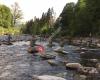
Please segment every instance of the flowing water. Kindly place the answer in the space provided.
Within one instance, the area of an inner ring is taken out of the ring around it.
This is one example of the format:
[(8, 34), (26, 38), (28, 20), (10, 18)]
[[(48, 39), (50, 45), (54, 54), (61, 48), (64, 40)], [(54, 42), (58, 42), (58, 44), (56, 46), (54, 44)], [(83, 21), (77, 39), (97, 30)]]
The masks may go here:
[[(65, 78), (67, 80), (100, 80), (100, 77), (96, 76), (95, 78), (92, 76), (88, 76), (88, 78), (87, 78), (83, 75), (78, 74), (74, 71), (66, 70), (65, 64), (64, 66), (60, 61), (57, 66), (53, 66), (49, 64), (48, 64), (47, 60), (42, 60), (41, 57), (37, 56), (35, 56), (31, 54), (28, 53), (27, 50), (29, 46), (29, 42), (27, 41), (28, 42), (22, 41), (19, 42), (14, 42), (13, 45), (1, 45), (0, 48), (0, 80), (32, 80), (32, 76), (35, 75), (53, 75)], [(37, 42), (38, 44), (42, 44), (45, 48), (46, 49), (46, 53), (47, 53), (51, 54), (56, 55), (56, 59), (54, 59), (58, 61), (63, 60), (67, 60), (69, 62), (75, 62), (80, 63), (85, 66), (93, 66), (92, 63), (91, 63), (87, 60), (91, 58), (93, 59), (97, 58), (99, 62), (100, 60), (100, 52), (99, 48), (98, 50), (92, 50), (88, 51), (84, 54), (81, 54), (80, 56), (80, 52), (77, 52), (76, 50), (78, 47), (70, 45), (67, 45), (67, 43), (64, 47), (64, 51), (65, 49), (67, 52), (67, 54), (63, 55), (61, 55), (53, 51), (53, 49), (59, 48), (59, 44), (57, 43), (53, 43), (57, 46), (55, 46), (52, 48), (47, 47), (47, 42)]]

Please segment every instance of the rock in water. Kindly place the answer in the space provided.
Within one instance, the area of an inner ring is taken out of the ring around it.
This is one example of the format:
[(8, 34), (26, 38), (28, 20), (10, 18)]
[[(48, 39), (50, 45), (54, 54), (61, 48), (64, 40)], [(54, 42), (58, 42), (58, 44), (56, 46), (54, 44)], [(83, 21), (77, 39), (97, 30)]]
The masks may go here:
[(38, 52), (35, 47), (29, 47), (27, 51), (30, 53), (37, 53)]
[(48, 60), (47, 62), (51, 65), (57, 66), (59, 64), (58, 61), (54, 60)]
[(1, 43), (7, 45), (13, 45), (13, 43), (9, 42), (10, 43), (6, 42)]
[(92, 67), (85, 67), (81, 68), (77, 71), (80, 72), (82, 74), (87, 74), (85, 75), (90, 74), (98, 74), (99, 73), (96, 68)]
[(56, 50), (55, 52), (63, 54), (68, 54), (68, 52), (66, 51), (60, 50)]
[(66, 79), (59, 77), (47, 75), (38, 76), (34, 75), (36, 76), (33, 76), (33, 80), (66, 80)]
[(65, 65), (68, 61), (64, 60), (61, 61), (57, 60), (47, 60), (48, 63), (53, 66), (57, 66), (61, 64)]
[(79, 63), (67, 63), (66, 65), (66, 69), (75, 70), (77, 70), (84, 67)]
[(41, 58), (46, 60), (47, 59), (55, 59), (56, 56), (48, 54), (47, 54), (40, 55)]

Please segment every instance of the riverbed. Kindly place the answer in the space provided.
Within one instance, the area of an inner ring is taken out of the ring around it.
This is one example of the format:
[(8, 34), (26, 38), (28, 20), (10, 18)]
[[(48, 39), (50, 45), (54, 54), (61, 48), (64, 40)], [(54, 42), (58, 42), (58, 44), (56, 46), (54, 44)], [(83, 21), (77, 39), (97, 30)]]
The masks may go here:
[[(66, 79), (67, 80), (100, 80), (99, 73), (96, 77), (95, 74), (93, 78), (93, 76), (87, 76), (89, 77), (85, 76), (85, 77), (82, 75), (76, 73), (78, 72), (70, 70), (66, 70), (66, 69), (65, 65), (64, 65), (60, 63), (56, 66), (53, 66), (48, 63), (47, 60), (42, 60), (39, 56), (35, 56), (31, 54), (28, 53), (27, 50), (29, 46), (29, 41), (16, 41), (18, 42), (13, 42), (13, 45), (3, 45), (3, 43), (0, 47), (0, 80), (32, 80), (32, 76), (35, 75), (50, 75), (62, 77)], [(59, 54), (53, 51), (53, 49), (57, 48), (58, 46), (59, 48), (59, 44), (58, 43), (54, 43), (57, 45), (52, 48), (47, 47), (47, 42), (43, 41), (45, 42), (38, 42), (40, 41), (36, 42), (44, 46), (46, 50), (46, 52), (44, 53), (55, 54), (56, 56), (55, 60), (67, 60), (69, 62), (81, 63), (82, 65), (87, 66), (93, 66), (92, 63), (88, 62), (90, 64), (87, 64), (88, 59), (95, 58), (99, 59), (98, 60), (98, 64), (100, 61), (100, 50), (98, 50), (95, 52), (91, 50), (91, 51), (85, 52), (88, 54), (88, 58), (85, 53), (85, 55), (80, 55), (80, 52), (77, 52), (76, 49), (80, 47), (76, 46), (74, 46), (66, 44), (65, 44), (64, 48), (68, 53), (63, 55), (59, 55)], [(91, 55), (92, 53), (94, 55)], [(91, 54), (89, 53), (91, 52)]]

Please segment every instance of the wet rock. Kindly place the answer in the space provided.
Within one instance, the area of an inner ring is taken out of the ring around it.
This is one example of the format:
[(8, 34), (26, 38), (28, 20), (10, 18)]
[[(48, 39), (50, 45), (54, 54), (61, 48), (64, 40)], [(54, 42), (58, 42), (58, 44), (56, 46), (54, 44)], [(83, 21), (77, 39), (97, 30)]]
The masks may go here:
[(82, 68), (81, 68), (77, 71), (80, 72), (82, 74), (98, 74), (98, 72), (96, 68), (92, 67), (84, 67)]
[(59, 49), (61, 50), (55, 50), (55, 52), (63, 54), (67, 54), (70, 53), (66, 51)]
[(59, 62), (55, 60), (49, 60), (47, 61), (50, 65), (55, 66), (59, 65)]
[(47, 59), (55, 59), (56, 56), (48, 54), (47, 54), (40, 55), (41, 58), (46, 60)]
[(81, 68), (83, 68), (83, 66), (79, 63), (67, 63), (66, 65), (66, 69), (73, 70), (77, 70)]
[(86, 80), (87, 76), (85, 75), (80, 75), (81, 80)]
[(1, 44), (9, 45), (13, 45), (13, 43), (12, 42), (8, 43), (10, 42), (2, 42)]
[(100, 43), (99, 44), (98, 42), (97, 47), (100, 47)]
[(37, 53), (38, 52), (35, 47), (29, 47), (27, 51), (30, 53)]
[(80, 54), (84, 54), (86, 52), (80, 52)]
[(33, 78), (33, 80), (66, 80), (66, 79), (59, 77), (47, 75), (38, 76), (34, 75)]
[(90, 59), (91, 62), (97, 63), (98, 61), (98, 59)]
[(60, 61), (60, 62), (65, 65), (65, 64), (69, 62), (67, 60), (64, 60)]
[(84, 75), (80, 74), (82, 75), (78, 74), (77, 76), (77, 74), (73, 77), (75, 77), (75, 80), (88, 80), (86, 79), (87, 77), (88, 76)]
[(76, 48), (75, 52), (80, 52), (78, 53), (83, 52), (84, 52), (88, 50), (89, 49), (78, 47), (80, 48)]
[[(83, 64), (84, 66), (88, 66), (88, 67), (96, 67), (96, 64), (98, 63), (98, 59), (89, 59), (85, 57), (85, 58), (83, 58), (81, 59), (81, 64)], [(91, 57), (91, 56), (90, 56)], [(85, 59), (86, 58), (86, 59)]]
[(48, 63), (53, 66), (64, 65), (65, 67), (65, 64), (69, 61), (65, 60), (59, 60), (61, 61), (57, 60), (47, 60)]
[(100, 63), (98, 63), (97, 62), (96, 67), (99, 71), (100, 73)]

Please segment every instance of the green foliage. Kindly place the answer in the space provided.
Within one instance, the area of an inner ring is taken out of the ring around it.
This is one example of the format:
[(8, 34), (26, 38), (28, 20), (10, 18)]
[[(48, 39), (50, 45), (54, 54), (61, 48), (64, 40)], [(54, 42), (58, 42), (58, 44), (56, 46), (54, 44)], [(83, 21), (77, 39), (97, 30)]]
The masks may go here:
[(7, 28), (7, 27), (12, 26), (12, 15), (10, 10), (7, 6), (3, 5), (0, 5), (0, 26)]
[(91, 33), (93, 37), (94, 36), (100, 35), (100, 14), (99, 16), (100, 12), (100, 0), (78, 0), (78, 3), (77, 4), (71, 3), (67, 3), (62, 12), (60, 16), (61, 17), (63, 18), (59, 21), (61, 22), (57, 21), (56, 21), (55, 25), (56, 29), (58, 25), (61, 24), (63, 25), (61, 25), (62, 29), (61, 33), (62, 35), (73, 36), (90, 36)]
[(51, 9), (49, 8), (47, 12), (42, 14), (42, 17), (40, 19), (35, 17), (34, 16), (34, 20), (29, 20), (31, 21), (26, 22), (25, 27), (24, 27), (22, 32), (28, 34), (35, 34), (33, 35), (38, 34), (42, 34), (40, 33), (45, 34), (50, 34), (53, 28), (54, 18), (54, 14), (53, 16), (54, 12), (52, 7)]
[(75, 15), (75, 4), (73, 3), (69, 3), (67, 4), (66, 4), (61, 14), (60, 15), (61, 19), (60, 22), (58, 18), (56, 21), (55, 26), (56, 28), (60, 26), (62, 27), (61, 34), (62, 35), (67, 35), (71, 34), (71, 30), (70, 32), (71, 28)]
[(67, 3), (64, 8), (62, 12), (59, 17), (61, 17), (61, 20), (57, 19), (55, 23), (54, 22), (54, 13), (53, 8), (49, 8), (47, 12), (42, 14), (42, 17), (40, 19), (36, 18), (33, 20), (29, 20), (31, 21), (26, 22), (25, 29), (23, 29), (24, 34), (25, 33), (36, 34), (44, 33), (42, 34), (48, 34), (50, 35), (53, 31), (57, 30), (57, 29), (60, 25), (62, 28), (61, 32), (60, 33), (61, 36), (79, 36), (83, 37), (90, 36), (91, 33), (92, 36), (96, 36), (100, 35), (100, 0), (77, 0), (79, 1), (75, 4), (76, 3)]
[(9, 33), (13, 35), (17, 34), (21, 34), (20, 29), (21, 28), (11, 27), (6, 28), (0, 27), (0, 35), (3, 35)]

